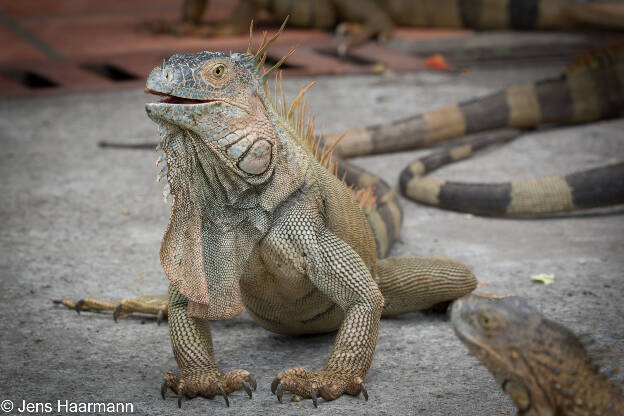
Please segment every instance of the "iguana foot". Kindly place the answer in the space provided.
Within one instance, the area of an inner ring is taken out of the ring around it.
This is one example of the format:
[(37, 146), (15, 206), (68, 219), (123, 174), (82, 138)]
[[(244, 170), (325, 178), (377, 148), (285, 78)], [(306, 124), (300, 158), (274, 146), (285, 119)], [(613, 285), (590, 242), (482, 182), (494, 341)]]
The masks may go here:
[(194, 369), (192, 370), (181, 370), (177, 376), (172, 373), (166, 373), (161, 389), (161, 395), (165, 400), (167, 391), (169, 388), (178, 396), (178, 406), (181, 407), (183, 397), (193, 398), (199, 395), (208, 398), (212, 398), (218, 395), (223, 396), (226, 404), (229, 407), (228, 393), (239, 390), (244, 389), (251, 400), (252, 396), (252, 389), (256, 390), (257, 385), (255, 380), (248, 371), (240, 369), (229, 372), (223, 372), (217, 369), (212, 371), (203, 369)]
[(303, 398), (311, 398), (315, 407), (318, 407), (317, 399), (319, 396), (326, 400), (333, 400), (345, 393), (351, 395), (356, 396), (362, 393), (363, 397), (368, 401), (368, 394), (365, 388), (361, 377), (345, 373), (334, 372), (329, 370), (315, 371), (311, 371), (296, 367), (279, 373), (272, 383), (271, 388), (272, 392), (277, 395), (278, 400), (282, 402), (282, 396), (284, 391), (290, 392)]
[(377, 29), (360, 23), (350, 22), (344, 22), (336, 25), (334, 42), (336, 46), (337, 52), (340, 58), (345, 58), (351, 49), (361, 45), (370, 40), (375, 39), (381, 42), (387, 42), (392, 36), (393, 32), (393, 28), (391, 27), (384, 29)]
[(368, 40), (371, 34), (366, 31), (364, 26), (358, 23), (353, 23), (343, 22), (336, 27), (334, 41), (336, 45), (337, 52), (340, 58), (345, 58), (351, 48), (355, 47), (362, 44)]
[(75, 309), (79, 313), (82, 311), (113, 311), (113, 318), (116, 322), (122, 313), (128, 315), (136, 312), (148, 314), (157, 315), (158, 325), (164, 319), (166, 319), (168, 314), (168, 294), (156, 295), (151, 295), (143, 294), (137, 298), (118, 301), (105, 301), (93, 298), (84, 298), (77, 301), (69, 300), (55, 300), (54, 303), (61, 304), (71, 309)]

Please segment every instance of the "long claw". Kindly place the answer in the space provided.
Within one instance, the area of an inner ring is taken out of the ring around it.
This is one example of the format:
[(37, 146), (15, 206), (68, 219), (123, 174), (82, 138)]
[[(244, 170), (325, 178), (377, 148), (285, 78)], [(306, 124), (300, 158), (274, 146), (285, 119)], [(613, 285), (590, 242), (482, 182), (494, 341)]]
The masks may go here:
[(164, 380), (162, 385), (161, 388), (161, 395), (164, 401), (166, 399), (166, 395), (168, 388), (168, 386), (166, 380)]
[(121, 311), (122, 304), (120, 302), (115, 308), (113, 312), (113, 316), (114, 322), (118, 322), (118, 318)]
[(247, 381), (243, 381), (243, 386), (250, 399), (252, 399), (252, 391), (250, 385)]
[(257, 385), (256, 381), (253, 376), (249, 375), (249, 381), (254, 391), (257, 389)]
[(78, 314), (80, 314), (80, 310), (81, 311), (84, 304), (84, 299), (81, 299), (77, 301), (75, 305), (75, 309)]
[(276, 390), (278, 386), (281, 382), (278, 378), (275, 378), (272, 383), (271, 386), (271, 391), (274, 395), (276, 392)]
[(221, 385), (218, 386), (222, 396), (223, 396), (227, 407), (230, 407), (229, 400), (227, 394)]
[(275, 395), (276, 393), (279, 402), (282, 403), (282, 395), (283, 397), (282, 385), (280, 381), (276, 389)]
[(368, 401), (368, 394), (366, 389), (363, 383), (361, 385), (361, 392), (366, 401)]
[(313, 404), (315, 408), (318, 408), (318, 402), (317, 398), (316, 389), (314, 388), (312, 388), (312, 398)]
[(159, 310), (157, 317), (157, 324), (159, 327), (164, 318), (164, 312), (161, 308), (161, 310)]
[(183, 399), (183, 395), (180, 391), (178, 394), (178, 398), (177, 403), (178, 403), (178, 407), (181, 408)]

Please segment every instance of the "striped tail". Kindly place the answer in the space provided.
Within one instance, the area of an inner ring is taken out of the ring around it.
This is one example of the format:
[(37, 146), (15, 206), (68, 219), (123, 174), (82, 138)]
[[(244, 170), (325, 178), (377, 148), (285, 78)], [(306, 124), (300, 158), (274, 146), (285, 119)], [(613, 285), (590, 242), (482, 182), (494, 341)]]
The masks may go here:
[(624, 17), (621, 13), (615, 13), (607, 9), (605, 5), (595, 4), (566, 4), (563, 12), (570, 22), (574, 22), (575, 26), (580, 26), (588, 28), (608, 30), (624, 30)]
[(624, 203), (624, 161), (597, 168), (564, 175), (503, 183), (471, 183), (455, 182), (423, 177), (428, 173), (446, 164), (470, 157), (474, 151), (495, 143), (501, 143), (511, 140), (519, 135), (521, 131), (510, 129), (477, 135), (468, 138), (461, 144), (447, 147), (413, 162), (401, 173), (400, 188), (405, 196), (418, 202), (447, 209), (484, 215), (509, 216), (537, 216)]
[[(603, 58), (590, 59), (586, 63), (573, 66), (559, 77), (519, 86), (512, 86), (483, 97), (389, 123), (349, 130), (334, 150), (341, 158), (407, 150), (433, 146), (460, 136), (501, 128), (531, 128), (546, 124), (556, 125), (596, 121), (624, 115), (624, 47), (620, 44), (597, 54)], [(325, 139), (328, 146), (337, 140), (337, 135), (330, 135)]]
[(608, 6), (589, 4), (574, 4), (572, 0), (401, 0), (395, 0), (387, 3), (385, 8), (397, 25), (419, 27), (449, 27), (454, 28), (463, 27), (481, 30), (553, 30), (585, 28), (619, 30), (624, 29), (624, 20), (618, 10), (608, 10)]

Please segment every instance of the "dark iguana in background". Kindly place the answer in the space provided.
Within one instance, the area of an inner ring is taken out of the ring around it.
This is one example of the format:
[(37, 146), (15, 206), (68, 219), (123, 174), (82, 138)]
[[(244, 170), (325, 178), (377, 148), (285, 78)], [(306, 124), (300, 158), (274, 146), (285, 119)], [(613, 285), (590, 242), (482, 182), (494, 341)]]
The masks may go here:
[(291, 23), (296, 26), (324, 29), (331, 29), (338, 26), (338, 49), (343, 53), (350, 47), (374, 37), (384, 39), (391, 37), (396, 26), (465, 28), (482, 29), (518, 29), (522, 30), (567, 29), (589, 27), (624, 30), (624, 22), (617, 16), (585, 5), (563, 0), (277, 0), (240, 0), (230, 17), (225, 21), (210, 25), (200, 23), (208, 0), (185, 0), (183, 6), (182, 21), (176, 23), (154, 22), (147, 25), (157, 32), (170, 32), (178, 34), (209, 36), (229, 35), (245, 33), (251, 20), (261, 10), (266, 10), (275, 18), (281, 21), (290, 15)]
[(505, 392), (510, 396), (519, 410), (520, 415), (537, 416), (624, 415), (624, 396), (620, 387), (610, 382), (608, 378), (593, 362), (583, 345), (573, 333), (559, 324), (545, 317), (521, 299), (513, 296), (500, 297), (472, 294), (453, 302), (451, 317), (455, 332), (471, 353), (485, 365)]
[[(494, 143), (511, 140), (524, 130), (545, 125), (561, 125), (590, 122), (624, 116), (624, 43), (613, 42), (603, 48), (583, 54), (558, 77), (510, 87), (482, 97), (385, 124), (348, 130), (336, 147), (335, 153), (342, 157), (360, 156), (434, 146), (467, 134), (476, 134), (466, 141), (435, 152), (410, 164), (400, 175), (400, 189), (405, 196), (418, 202), (455, 210), (488, 215), (540, 215), (624, 203), (624, 161), (594, 169), (559, 176), (504, 183), (462, 183), (422, 177), (427, 173), (447, 163), (467, 158), (475, 151)], [(327, 136), (326, 146), (333, 145), (338, 136)], [(494, 130), (508, 128), (505, 132)], [(486, 134), (475, 133), (494, 131)]]
[[(371, 363), (377, 340), (380, 317), (418, 310), (459, 297), (475, 289), (476, 279), (464, 265), (447, 259), (410, 257), (382, 259), (392, 241), (375, 244), (386, 219), (394, 222), (397, 233), (401, 217), (399, 206), (394, 208), (394, 217), (386, 217), (380, 208), (393, 206), (393, 192), (377, 194), (378, 189), (360, 190), (356, 201), (350, 189), (333, 172), (349, 166), (334, 167), (329, 153), (315, 145), (312, 129), (296, 111), (303, 112), (300, 96), (291, 107), (268, 95), (266, 79), (285, 58), (264, 74), (260, 73), (266, 50), (277, 35), (252, 54), (249, 48), (246, 54), (228, 54), (209, 52), (175, 55), (153, 70), (147, 81), (147, 91), (162, 97), (162, 101), (146, 104), (147, 115), (159, 126), (167, 180), (165, 192), (173, 196), (171, 215), (161, 247), (161, 263), (170, 282), (167, 309), (171, 341), (180, 372), (166, 374), (162, 392), (164, 398), (169, 387), (181, 397), (222, 395), (229, 406), (227, 393), (244, 388), (251, 397), (255, 382), (248, 370), (222, 371), (214, 361), (209, 320), (231, 318), (245, 309), (260, 326), (281, 334), (302, 334), (338, 331), (332, 354), (323, 370), (313, 371), (297, 367), (279, 373), (270, 387), (280, 401), (285, 390), (304, 398), (333, 400), (344, 393), (368, 397), (363, 382)], [(121, 310), (164, 310), (161, 298), (146, 297), (121, 304)], [(78, 308), (107, 309), (112, 304), (84, 299)], [(376, 188), (378, 179), (369, 184)]]

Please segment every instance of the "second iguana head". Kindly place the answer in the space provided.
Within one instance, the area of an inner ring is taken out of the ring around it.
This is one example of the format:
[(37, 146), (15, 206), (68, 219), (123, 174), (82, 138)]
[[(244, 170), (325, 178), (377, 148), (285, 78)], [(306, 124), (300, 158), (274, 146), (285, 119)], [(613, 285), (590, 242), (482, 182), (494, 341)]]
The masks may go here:
[(619, 388), (610, 382), (598, 369), (579, 340), (570, 330), (547, 318), (521, 298), (514, 296), (498, 296), (473, 293), (455, 301), (452, 308), (451, 317), (455, 332), (468, 348), (489, 370), (503, 389), (512, 399), (519, 410), (519, 414), (524, 416), (599, 414), (622, 415), (622, 394)]

